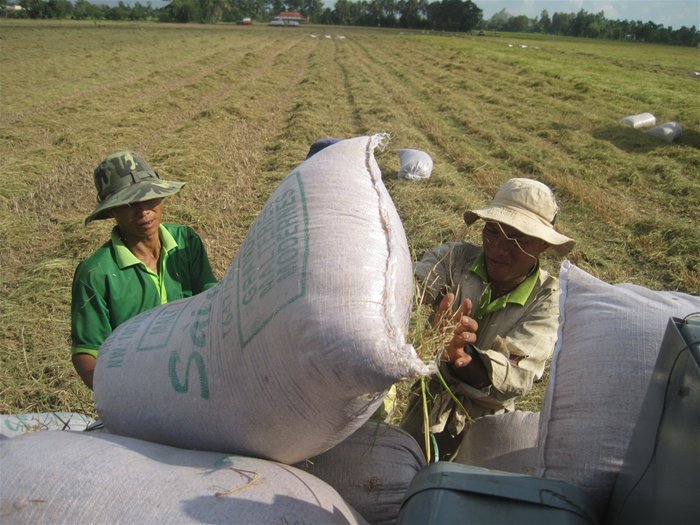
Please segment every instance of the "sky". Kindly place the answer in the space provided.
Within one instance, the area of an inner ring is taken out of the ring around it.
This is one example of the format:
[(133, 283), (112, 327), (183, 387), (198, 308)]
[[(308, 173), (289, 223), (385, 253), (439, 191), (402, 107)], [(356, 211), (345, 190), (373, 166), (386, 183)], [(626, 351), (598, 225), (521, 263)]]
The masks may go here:
[(602, 10), (606, 19), (611, 20), (650, 21), (654, 23), (678, 29), (682, 26), (700, 28), (700, 0), (471, 0), (483, 11), (483, 17), (486, 21), (496, 13), (505, 8), (508, 13), (514, 16), (525, 15), (531, 18), (538, 17), (545, 8), (551, 17), (555, 12), (566, 13), (578, 13), (581, 9), (590, 13), (598, 13)]

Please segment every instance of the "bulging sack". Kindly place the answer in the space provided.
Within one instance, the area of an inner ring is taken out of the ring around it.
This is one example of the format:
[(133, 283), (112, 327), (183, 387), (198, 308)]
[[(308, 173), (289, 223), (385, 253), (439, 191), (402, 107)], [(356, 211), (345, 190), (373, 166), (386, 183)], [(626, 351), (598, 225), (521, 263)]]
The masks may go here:
[(267, 524), (298, 523), (322, 525), (367, 525), (366, 521), (333, 488), (314, 476), (295, 468), (266, 460), (209, 452), (185, 450), (126, 437), (100, 433), (46, 431), (0, 440), (2, 471), (0, 478), (0, 514), (3, 524), (117, 524)]
[(418, 472), (427, 466), (422, 452), (416, 441), (407, 433), (396, 426), (373, 420), (369, 420), (358, 430), (336, 446), (320, 455), (293, 466), (305, 471), (324, 481), (338, 491), (342, 498), (356, 510), (372, 525), (392, 525), (396, 523), (401, 506), (411, 482)]
[(400, 149), (399, 154), (401, 166), (397, 176), (402, 179), (415, 180), (420, 180), (429, 178), (431, 174), (433, 166), (433, 161), (429, 154), (423, 151), (414, 149)]
[(413, 291), (412, 264), (403, 226), (383, 182), (373, 152), (384, 139), (383, 134), (341, 141), (315, 154), (290, 173), (268, 199), (221, 282), (207, 292), (148, 311), (119, 326), (102, 346), (95, 372), (95, 407), (110, 432), (182, 447), (233, 453), (294, 463), (326, 451), (360, 427), (381, 403), (385, 392), (394, 382), (427, 374), (429, 370), (406, 341)]
[(649, 113), (639, 113), (641, 114), (631, 115), (624, 118), (620, 121), (622, 124), (636, 129), (653, 126), (656, 124), (656, 118), (653, 114)]
[(666, 141), (667, 142), (673, 142), (677, 138), (681, 136), (683, 131), (682, 127), (680, 123), (671, 121), (655, 127), (647, 131), (647, 134)]

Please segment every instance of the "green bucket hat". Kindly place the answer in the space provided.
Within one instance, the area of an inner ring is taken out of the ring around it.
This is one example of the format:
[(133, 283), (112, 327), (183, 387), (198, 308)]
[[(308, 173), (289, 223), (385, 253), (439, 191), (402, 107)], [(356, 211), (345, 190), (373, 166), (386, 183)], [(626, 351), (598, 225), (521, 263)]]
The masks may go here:
[(159, 176), (139, 154), (132, 151), (120, 151), (105, 158), (94, 171), (94, 181), (97, 191), (97, 200), (98, 204), (94, 212), (85, 219), (85, 225), (94, 220), (100, 220), (109, 218), (109, 210), (120, 206), (173, 195), (181, 189), (186, 183), (162, 180)]

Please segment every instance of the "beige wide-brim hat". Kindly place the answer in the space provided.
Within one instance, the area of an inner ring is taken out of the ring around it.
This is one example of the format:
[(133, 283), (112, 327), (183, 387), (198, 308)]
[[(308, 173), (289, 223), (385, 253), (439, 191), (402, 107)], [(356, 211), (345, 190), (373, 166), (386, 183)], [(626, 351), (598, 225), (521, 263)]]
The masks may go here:
[(574, 240), (556, 231), (554, 224), (559, 210), (554, 194), (549, 187), (542, 183), (531, 179), (521, 178), (513, 178), (504, 183), (496, 194), (492, 202), (484, 208), (475, 210), (469, 210), (464, 213), (464, 220), (467, 225), (471, 225), (480, 218), (486, 221), (493, 221), (505, 224), (527, 235), (544, 240), (550, 245), (548, 250), (559, 256), (565, 256), (576, 245)]
[(162, 180), (159, 176), (138, 153), (130, 151), (122, 151), (111, 155), (101, 162), (94, 172), (94, 181), (98, 194), (97, 198), (98, 204), (94, 211), (85, 219), (85, 225), (94, 220), (101, 220), (111, 217), (110, 210), (120, 206), (171, 196), (178, 192), (186, 183), (181, 182)]

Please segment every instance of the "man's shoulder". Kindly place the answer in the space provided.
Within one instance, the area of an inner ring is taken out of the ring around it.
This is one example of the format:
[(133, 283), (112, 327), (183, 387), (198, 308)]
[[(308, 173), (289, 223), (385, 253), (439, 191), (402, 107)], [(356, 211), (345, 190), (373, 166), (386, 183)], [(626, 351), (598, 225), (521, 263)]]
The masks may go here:
[(444, 255), (449, 254), (460, 259), (465, 258), (475, 259), (482, 251), (482, 248), (471, 243), (462, 241), (463, 242), (448, 242), (440, 245), (432, 249), (429, 253), (433, 254)]
[(110, 239), (102, 245), (89, 256), (78, 264), (75, 271), (74, 280), (82, 282), (94, 282), (114, 273), (119, 269), (115, 257), (112, 243)]
[(555, 291), (559, 290), (560, 283), (558, 277), (550, 274), (549, 272), (542, 268), (540, 268), (539, 273), (539, 277), (538, 282), (541, 288)]
[(199, 239), (199, 235), (195, 231), (194, 229), (189, 226), (175, 223), (163, 223), (162, 225), (173, 237), (177, 241), (186, 241), (189, 239)]
[(116, 264), (112, 241), (108, 240), (103, 244), (89, 256), (79, 263), (79, 268), (92, 269), (100, 267), (105, 265)]

